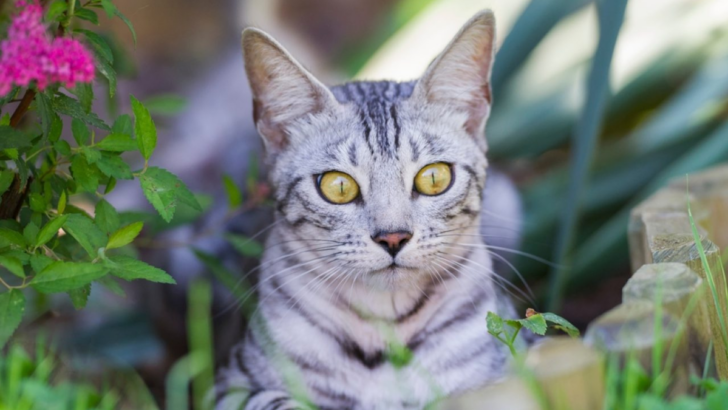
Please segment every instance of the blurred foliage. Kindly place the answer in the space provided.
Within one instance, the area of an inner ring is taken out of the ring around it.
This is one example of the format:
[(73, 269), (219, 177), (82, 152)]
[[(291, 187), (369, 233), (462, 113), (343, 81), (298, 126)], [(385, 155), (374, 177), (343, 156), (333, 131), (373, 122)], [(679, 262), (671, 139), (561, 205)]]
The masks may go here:
[[(496, 60), (493, 78), (496, 100), (488, 129), (491, 157), (497, 162), (531, 160), (531, 171), (522, 180), (525, 209), (523, 251), (549, 259), (556, 255), (561, 268), (550, 272), (552, 280), (563, 281), (540, 294), (551, 298), (552, 306), (560, 306), (560, 288), (575, 292), (608, 277), (614, 270), (628, 267), (626, 232), (629, 210), (639, 201), (658, 189), (670, 178), (709, 167), (728, 158), (728, 127), (725, 122), (728, 111), (728, 33), (725, 26), (706, 24), (696, 29), (708, 31), (700, 43), (691, 44), (692, 36), (676, 36), (663, 53), (633, 72), (623, 84), (612, 86), (601, 116), (587, 110), (592, 95), (578, 83), (584, 81), (579, 73), (589, 61), (573, 60), (566, 45), (544, 51), (574, 64), (565, 64), (564, 72), (553, 76), (554, 82), (530, 94), (521, 90), (518, 83), (534, 69), (529, 53), (538, 47), (547, 32), (564, 25), (589, 1), (536, 1), (529, 3), (508, 34)], [(599, 21), (618, 28), (621, 23), (620, 9), (611, 2), (598, 1)], [(521, 260), (517, 266), (529, 281), (549, 276), (548, 267), (531, 260)], [(714, 1), (664, 5), (684, 12), (705, 17)], [(652, 22), (669, 26), (674, 14), (656, 11)], [(574, 237), (558, 251), (552, 239), (557, 235)], [(594, 129), (599, 137), (592, 149), (581, 149), (593, 135), (584, 128)], [(627, 36), (618, 42), (615, 53), (636, 39)], [(576, 192), (569, 183), (585, 182)], [(598, 79), (590, 77), (588, 88)], [(574, 102), (575, 91), (583, 94)], [(609, 59), (599, 63), (609, 65)]]
[(117, 372), (113, 375), (105, 375), (95, 383), (87, 379), (75, 377), (68, 364), (43, 342), (44, 338), (36, 338), (34, 352), (30, 354), (27, 346), (16, 343), (11, 344), (5, 353), (0, 354), (0, 410), (67, 410), (155, 409), (156, 405), (140, 379), (132, 373)]

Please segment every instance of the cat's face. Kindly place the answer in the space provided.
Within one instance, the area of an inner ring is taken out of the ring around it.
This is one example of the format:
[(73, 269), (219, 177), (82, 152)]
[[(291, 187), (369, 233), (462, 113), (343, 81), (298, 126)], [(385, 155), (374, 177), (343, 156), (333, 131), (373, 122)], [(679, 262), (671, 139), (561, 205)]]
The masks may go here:
[(486, 20), (470, 22), (417, 83), (370, 82), (352, 83), (327, 90), (268, 37), (256, 31), (245, 34), (246, 67), (255, 98), (256, 120), (271, 160), (271, 182), (275, 187), (278, 216), (286, 220), (280, 228), (289, 242), (288, 249), (322, 261), (314, 265), (327, 274), (355, 278), (379, 288), (390, 288), (410, 283), (414, 277), (438, 275), (448, 267), (443, 258), (468, 254), (470, 243), (477, 242), (467, 235), (477, 232), (486, 165), (483, 129), (490, 107), (489, 77), (493, 54), (493, 22)]

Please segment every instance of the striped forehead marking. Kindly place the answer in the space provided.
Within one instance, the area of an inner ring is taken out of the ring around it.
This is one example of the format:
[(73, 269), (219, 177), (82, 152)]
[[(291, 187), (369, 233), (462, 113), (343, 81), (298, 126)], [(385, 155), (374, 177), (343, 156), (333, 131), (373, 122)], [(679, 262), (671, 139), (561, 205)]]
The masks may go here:
[(401, 126), (397, 110), (399, 101), (409, 98), (412, 94), (416, 82), (370, 81), (362, 81), (358, 82), (352, 82), (332, 88), (332, 92), (338, 101), (343, 104), (352, 104), (356, 106), (365, 139), (371, 153), (389, 157), (397, 157), (397, 151), (400, 146), (400, 138)]

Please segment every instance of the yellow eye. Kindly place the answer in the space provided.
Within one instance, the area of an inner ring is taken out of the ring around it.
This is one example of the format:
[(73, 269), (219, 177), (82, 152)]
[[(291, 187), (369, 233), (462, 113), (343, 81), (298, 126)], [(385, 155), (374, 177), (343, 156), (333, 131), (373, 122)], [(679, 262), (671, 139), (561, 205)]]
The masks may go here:
[(345, 204), (354, 200), (359, 195), (359, 187), (355, 180), (350, 176), (344, 173), (336, 171), (332, 171), (322, 174), (319, 178), (319, 186), (322, 196), (327, 200), (335, 204)]
[(414, 182), (415, 187), (418, 192), (425, 195), (432, 196), (439, 195), (448, 189), (452, 180), (451, 168), (448, 164), (440, 162), (427, 165), (420, 170), (416, 176)]

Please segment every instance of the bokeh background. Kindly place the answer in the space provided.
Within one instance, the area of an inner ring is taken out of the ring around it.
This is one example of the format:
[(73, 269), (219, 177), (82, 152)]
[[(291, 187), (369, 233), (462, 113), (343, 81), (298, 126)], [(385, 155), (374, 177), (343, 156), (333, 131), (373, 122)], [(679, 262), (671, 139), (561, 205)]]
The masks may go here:
[[(522, 307), (557, 311), (580, 327), (621, 301), (621, 289), (630, 274), (626, 230), (630, 208), (670, 179), (728, 160), (728, 0), (629, 0), (623, 17), (615, 0), (209, 0), (126, 0), (117, 4), (135, 25), (139, 42), (135, 45), (121, 21), (102, 21), (101, 28), (118, 43), (116, 68), (124, 77), (118, 95), (131, 93), (145, 101), (155, 115), (161, 133), (155, 163), (178, 174), (207, 204), (204, 214), (186, 214), (171, 225), (149, 230), (138, 244), (142, 257), (167, 269), (180, 285), (129, 287), (126, 299), (96, 291), (82, 314), (60, 303), (34, 321), (33, 326), (50, 323), (70, 358), (70, 367), (124, 372), (160, 404), (169, 399), (165, 386), (185, 371), (176, 365), (187, 353), (189, 285), (199, 278), (208, 278), (213, 285), (213, 322), (217, 361), (224, 359), (227, 347), (239, 337), (245, 321), (245, 288), (255, 284), (239, 279), (256, 265), (258, 234), (270, 220), (264, 164), (259, 160), (261, 147), (252, 122), (250, 97), (238, 44), (242, 27), (254, 25), (271, 33), (323, 82), (333, 84), (350, 79), (415, 79), (469, 17), (480, 9), (491, 8), (496, 14), (499, 49), (493, 74), (494, 106), (487, 129), (491, 164), (512, 176), (523, 196), (522, 253), (512, 252), (513, 268), (504, 272), (528, 297), (519, 296)], [(606, 75), (593, 74), (592, 62), (601, 39), (621, 27)], [(137, 186), (120, 186), (109, 200), (130, 211), (148, 206)], [(224, 181), (243, 189), (243, 204), (231, 211)], [(244, 247), (235, 246), (224, 236), (229, 233), (256, 238)], [(585, 106), (604, 102), (597, 118), (584, 118)], [(588, 145), (589, 127), (599, 130), (592, 150)], [(107, 102), (110, 110), (127, 110), (122, 100)], [(601, 86), (608, 90), (606, 98), (593, 91)]]

